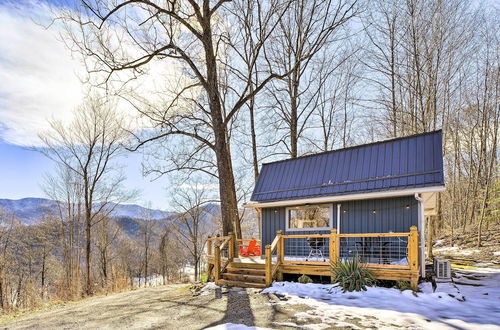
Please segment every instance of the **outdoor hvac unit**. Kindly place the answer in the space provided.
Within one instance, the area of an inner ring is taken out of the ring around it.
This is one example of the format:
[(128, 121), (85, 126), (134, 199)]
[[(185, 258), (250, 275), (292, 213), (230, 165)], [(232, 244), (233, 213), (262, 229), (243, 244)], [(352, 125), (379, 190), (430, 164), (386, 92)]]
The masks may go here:
[(443, 281), (451, 281), (451, 266), (449, 261), (444, 259), (435, 258), (434, 261), (434, 268), (436, 280)]

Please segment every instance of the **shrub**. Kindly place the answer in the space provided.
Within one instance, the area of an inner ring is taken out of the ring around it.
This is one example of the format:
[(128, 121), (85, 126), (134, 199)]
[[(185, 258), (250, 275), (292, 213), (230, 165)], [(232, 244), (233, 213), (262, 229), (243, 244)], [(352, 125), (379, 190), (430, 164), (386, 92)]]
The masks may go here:
[(348, 260), (344, 262), (338, 261), (332, 263), (331, 268), (335, 282), (338, 283), (343, 290), (343, 292), (350, 291), (348, 292), (357, 291), (366, 291), (366, 286), (371, 286), (376, 284), (376, 281), (371, 271), (364, 266), (365, 265), (360, 264), (356, 254), (352, 260)]
[(313, 281), (310, 277), (304, 274), (305, 275), (301, 275), (298, 279), (299, 283), (305, 284), (310, 283), (314, 282)]
[(410, 290), (412, 289), (409, 281), (399, 280), (401, 281), (396, 281), (396, 283), (395, 288), (399, 289), (401, 291)]

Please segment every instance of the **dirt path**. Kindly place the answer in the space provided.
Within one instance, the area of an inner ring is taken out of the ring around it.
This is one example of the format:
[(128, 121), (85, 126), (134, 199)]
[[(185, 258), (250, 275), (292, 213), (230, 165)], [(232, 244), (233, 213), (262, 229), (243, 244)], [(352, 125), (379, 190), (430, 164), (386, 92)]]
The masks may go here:
[[(303, 304), (279, 306), (271, 302), (278, 297), (258, 294), (252, 289), (235, 289), (224, 292), (222, 299), (216, 299), (213, 291), (209, 291), (207, 295), (194, 296), (186, 286), (172, 285), (126, 292), (103, 297), (97, 297), (57, 309), (28, 316), (0, 325), (0, 329), (126, 329), (182, 329), (186, 330), (197, 329), (228, 323), (244, 324), (252, 326), (287, 329), (286, 324), (298, 324), (302, 323), (293, 316), (297, 313), (306, 311), (311, 308)], [(309, 318), (308, 323), (316, 323)]]

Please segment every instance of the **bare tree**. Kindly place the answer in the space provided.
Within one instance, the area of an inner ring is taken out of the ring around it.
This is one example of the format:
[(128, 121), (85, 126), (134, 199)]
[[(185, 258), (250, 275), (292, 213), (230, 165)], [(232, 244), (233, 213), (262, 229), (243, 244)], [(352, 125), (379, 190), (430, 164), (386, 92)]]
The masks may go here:
[(122, 184), (125, 178), (118, 167), (113, 162), (119, 156), (122, 149), (120, 144), (124, 142), (126, 136), (122, 119), (110, 105), (94, 98), (89, 100), (76, 111), (74, 120), (68, 124), (58, 121), (51, 121), (51, 130), (39, 136), (45, 147), (37, 149), (58, 164), (70, 170), (81, 187), (83, 203), (82, 207), (85, 230), (86, 294), (92, 294), (91, 263), (91, 257), (92, 227), (112, 212), (117, 203), (125, 201), (131, 198), (132, 194), (125, 193), (122, 188)]
[(19, 223), (14, 215), (0, 208), (0, 307), (3, 309), (7, 308), (10, 304), (9, 297), (9, 279), (8, 277), (13, 257), (13, 251), (15, 238), (14, 233), (15, 226)]
[(46, 175), (42, 186), (45, 193), (48, 197), (56, 202), (57, 208), (51, 216), (59, 220), (59, 239), (62, 250), (62, 255), (64, 267), (64, 276), (65, 298), (72, 298), (80, 295), (81, 263), (81, 259), (84, 240), (83, 237), (83, 206), (84, 202), (82, 189), (83, 185), (78, 179), (77, 174), (63, 164), (58, 164), (54, 173)]
[(149, 273), (150, 259), (152, 251), (152, 247), (153, 237), (154, 233), (155, 221), (148, 210), (147, 210), (141, 214), (140, 234), (142, 241), (143, 248), (144, 255), (143, 253), (144, 267), (144, 282), (146, 287), (148, 284), (148, 279)]
[(357, 1), (344, 1), (322, 0), (304, 1), (300, 0), (292, 3), (288, 12), (280, 19), (279, 29), (273, 39), (271, 55), (273, 65), (285, 71), (292, 70), (291, 74), (282, 81), (273, 81), (268, 94), (273, 100), (270, 106), (276, 110), (276, 117), (275, 127), (285, 129), (285, 135), (281, 139), (289, 155), (293, 158), (297, 157), (299, 141), (309, 127), (316, 107), (319, 101), (318, 93), (322, 86), (314, 83), (325, 62), (321, 60), (320, 56), (330, 57), (333, 50), (323, 51), (331, 45), (336, 38), (340, 38), (340, 31), (359, 11)]
[(213, 212), (210, 207), (213, 207), (212, 201), (209, 197), (207, 189), (201, 184), (195, 183), (190, 187), (176, 190), (176, 193), (173, 198), (173, 203), (179, 211), (172, 228), (178, 237), (180, 243), (189, 253), (193, 262), (195, 280), (199, 280), (200, 268), (200, 262), (204, 246), (209, 235), (213, 234), (218, 227), (212, 221)]
[[(96, 0), (82, 2), (81, 12), (69, 11), (59, 17), (68, 25), (68, 36), (72, 49), (83, 54), (90, 73), (104, 74), (104, 84), (111, 88), (119, 80), (129, 83), (148, 71), (154, 65), (162, 62), (177, 68), (174, 78), (163, 82), (167, 87), (156, 95), (164, 95), (160, 100), (135, 93), (119, 93), (156, 129), (147, 131), (153, 134), (137, 136), (138, 140), (133, 150), (154, 141), (169, 141), (173, 150), (173, 145), (190, 145), (189, 152), (173, 152), (166, 166), (156, 173), (163, 174), (174, 170), (199, 171), (218, 178), (224, 233), (234, 230), (240, 236), (237, 201), (230, 144), (230, 128), (241, 108), (273, 79), (285, 77), (291, 70), (274, 72), (272, 66), (267, 66), (256, 86), (251, 78), (257, 64), (257, 60), (246, 70), (237, 69), (237, 63), (231, 62), (231, 54), (241, 46), (233, 41), (230, 27), (243, 1), (170, 1), (160, 4), (146, 0), (127, 1), (118, 3)], [(259, 10), (261, 29), (254, 34), (259, 37), (254, 46), (253, 58), (257, 58), (267, 41), (277, 21), (288, 7), (288, 1), (267, 1)], [(130, 79), (122, 78), (127, 72), (131, 74)], [(119, 92), (123, 92), (126, 88), (120, 85)]]
[(94, 227), (95, 234), (94, 237), (94, 244), (97, 250), (97, 253), (102, 281), (102, 287), (107, 290), (109, 285), (108, 281), (110, 268), (113, 257), (111, 249), (114, 242), (116, 242), (121, 230), (119, 226), (109, 217), (103, 217)]

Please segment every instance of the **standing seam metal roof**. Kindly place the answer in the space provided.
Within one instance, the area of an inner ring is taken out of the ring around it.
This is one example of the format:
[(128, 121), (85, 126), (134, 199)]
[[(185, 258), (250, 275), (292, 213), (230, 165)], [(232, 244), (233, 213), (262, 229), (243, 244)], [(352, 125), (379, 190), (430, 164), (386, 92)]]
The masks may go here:
[(332, 196), (359, 193), (405, 189), (412, 188), (444, 185), (442, 146), (442, 131), (431, 132), (362, 145), (310, 155), (263, 164), (261, 171), (252, 195), (251, 201), (265, 202), (325, 196)]

